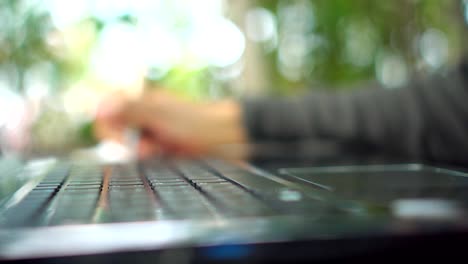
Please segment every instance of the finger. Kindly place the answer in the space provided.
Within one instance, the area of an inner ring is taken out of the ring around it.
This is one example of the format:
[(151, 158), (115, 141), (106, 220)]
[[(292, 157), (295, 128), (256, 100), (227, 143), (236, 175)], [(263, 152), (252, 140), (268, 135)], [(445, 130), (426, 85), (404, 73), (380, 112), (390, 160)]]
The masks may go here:
[(120, 122), (116, 122), (109, 120), (96, 119), (93, 126), (93, 132), (96, 138), (99, 139), (108, 139), (120, 142), (123, 142), (124, 138), (124, 131), (125, 127)]
[(129, 98), (121, 93), (114, 93), (110, 95), (103, 98), (99, 103), (96, 112), (96, 118), (99, 119), (114, 119), (121, 112), (122, 108), (129, 100)]
[(156, 135), (155, 131), (151, 131), (147, 129), (142, 129), (140, 132), (141, 138), (139, 146), (139, 157), (142, 158), (147, 158), (155, 156), (159, 156), (168, 155), (168, 151), (169, 152), (165, 143), (158, 133)]
[(133, 101), (126, 104), (120, 111), (119, 116), (124, 123), (129, 126), (135, 126), (143, 129), (147, 129), (151, 131), (157, 131), (157, 112), (152, 106), (147, 104), (140, 100), (141, 101)]
[(171, 141), (167, 140), (168, 141), (160, 141), (160, 147), (166, 156), (167, 155), (179, 158), (193, 158), (198, 157), (202, 155), (202, 151), (188, 143), (184, 143), (175, 141)]
[(121, 111), (127, 100), (121, 93), (115, 93), (102, 99), (99, 104), (96, 110), (95, 115), (95, 120), (93, 126), (93, 130), (94, 134), (97, 139), (107, 139), (114, 140), (119, 142), (123, 142), (125, 125), (122, 120), (120, 116)]
[(145, 159), (160, 155), (162, 154), (162, 150), (159, 145), (158, 142), (153, 139), (149, 138), (142, 138), (139, 143), (138, 150), (138, 157), (141, 159)]

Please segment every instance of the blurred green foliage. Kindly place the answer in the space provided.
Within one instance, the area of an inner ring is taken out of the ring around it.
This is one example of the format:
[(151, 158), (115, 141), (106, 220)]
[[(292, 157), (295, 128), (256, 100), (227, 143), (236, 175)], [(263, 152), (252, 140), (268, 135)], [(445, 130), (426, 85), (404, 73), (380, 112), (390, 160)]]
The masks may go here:
[[(292, 7), (298, 5), (304, 9), (309, 9), (309, 27), (305, 27), (302, 31), (306, 39), (316, 38), (321, 41), (306, 53), (305, 74), (292, 82), (279, 73), (278, 49), (268, 54), (271, 77), (278, 87), (283, 87), (278, 92), (283, 93), (294, 87), (303, 87), (311, 83), (318, 83), (330, 86), (351, 86), (348, 84), (375, 78), (379, 54), (383, 52), (389, 52), (401, 55), (408, 68), (410, 74), (415, 71), (425, 71), (421, 64), (421, 55), (417, 45), (418, 38), (429, 29), (437, 30), (443, 33), (447, 40), (449, 54), (444, 66), (457, 60), (464, 51), (466, 42), (466, 32), (464, 26), (462, 2), (457, 0), (398, 0), (386, 1), (364, 0), (304, 0), (300, 1), (280, 0), (275, 1), (265, 0), (258, 0), (255, 5), (264, 7), (277, 15), (281, 39), (282, 29), (292, 27), (286, 23), (301, 23), (293, 20), (282, 20), (281, 14)], [(304, 11), (298, 11), (298, 20), (302, 18)]]
[(14, 79), (13, 84), (18, 92), (24, 91), (24, 80), (26, 72), (33, 66), (38, 63), (46, 61), (51, 62), (58, 61), (46, 43), (46, 36), (53, 27), (47, 11), (41, 9), (41, 3), (37, 1), (17, 0), (2, 0), (0, 3), (0, 16), (2, 20), (0, 27), (0, 64)]
[[(463, 51), (466, 35), (463, 27), (462, 0), (395, 0), (391, 1), (357, 0), (257, 0), (251, 2), (250, 7), (263, 7), (271, 11), (277, 20), (278, 44), (272, 48), (265, 48), (264, 57), (269, 74), (268, 78), (278, 93), (287, 93), (296, 89), (318, 83), (333, 86), (341, 86), (356, 82), (375, 78), (379, 55), (386, 52), (400, 55), (410, 72), (425, 70), (421, 65), (421, 55), (417, 48), (417, 39), (428, 30), (433, 29), (442, 32), (447, 41), (449, 54), (445, 65), (455, 61)], [(0, 4), (0, 13), (3, 20), (0, 35), (0, 65), (4, 65), (17, 75), (16, 89), (22, 92), (25, 72), (34, 65), (42, 61), (52, 62), (56, 67), (57, 80), (67, 80), (63, 76), (74, 79), (82, 78), (85, 73), (86, 62), (92, 45), (82, 51), (88, 54), (72, 54), (71, 58), (58, 58), (47, 44), (46, 37), (53, 29), (49, 14), (41, 6), (41, 1), (21, 0), (2, 0)], [(187, 70), (182, 61), (165, 75), (156, 80), (163, 85), (185, 90), (192, 95), (198, 96), (212, 92), (211, 86), (224, 87), (230, 85), (216, 80), (216, 69), (207, 69)], [(281, 61), (281, 43), (291, 32), (303, 36), (298, 40), (304, 42), (303, 46), (293, 46), (289, 49), (306, 49), (294, 55), (303, 57), (299, 66), (287, 70)], [(83, 27), (92, 24), (95, 28), (94, 40), (98, 39), (100, 33), (106, 22), (97, 17), (92, 16), (81, 22)], [(173, 22), (181, 32), (190, 25), (189, 20), (172, 9), (175, 18)], [(123, 15), (121, 19), (134, 25), (139, 18), (130, 13)], [(296, 72), (295, 77), (291, 79), (285, 71)]]

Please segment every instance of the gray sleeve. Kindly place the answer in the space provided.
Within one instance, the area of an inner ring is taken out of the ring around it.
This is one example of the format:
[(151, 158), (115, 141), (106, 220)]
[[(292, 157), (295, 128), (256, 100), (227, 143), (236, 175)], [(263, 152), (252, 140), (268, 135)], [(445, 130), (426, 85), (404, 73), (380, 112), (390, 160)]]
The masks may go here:
[(283, 141), (305, 139), (325, 139), (335, 141), (340, 144), (363, 146), (385, 152), (394, 153), (408, 157), (467, 163), (468, 157), (468, 74), (464, 65), (441, 76), (435, 76), (431, 78), (415, 80), (405, 87), (397, 89), (385, 89), (378, 87), (371, 87), (355, 91), (326, 93), (315, 92), (300, 96), (290, 98), (266, 99), (252, 99), (244, 102), (244, 119), (252, 141), (263, 139)]

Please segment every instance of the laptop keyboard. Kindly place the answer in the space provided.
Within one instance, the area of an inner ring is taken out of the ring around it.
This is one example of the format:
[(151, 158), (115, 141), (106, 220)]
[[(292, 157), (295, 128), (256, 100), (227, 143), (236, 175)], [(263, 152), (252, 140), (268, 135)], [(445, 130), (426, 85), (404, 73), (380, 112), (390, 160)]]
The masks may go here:
[[(74, 224), (144, 221), (190, 219), (221, 219), (227, 217), (246, 217), (278, 215), (317, 209), (317, 201), (312, 202), (296, 190), (289, 190), (279, 183), (258, 176), (236, 166), (218, 161), (208, 164), (204, 162), (190, 161), (172, 162), (153, 161), (136, 164), (98, 165), (61, 164), (49, 171), (42, 181), (25, 196), (20, 202), (0, 214), (0, 226), (44, 226)], [(283, 199), (280, 194), (285, 191), (290, 193), (289, 199)]]

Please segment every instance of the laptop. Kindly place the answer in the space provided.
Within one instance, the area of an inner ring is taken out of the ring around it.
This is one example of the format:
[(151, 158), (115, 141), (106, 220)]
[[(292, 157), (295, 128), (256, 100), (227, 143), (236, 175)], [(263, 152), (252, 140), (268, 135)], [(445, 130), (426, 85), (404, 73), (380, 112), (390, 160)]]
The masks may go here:
[(465, 220), (468, 206), (468, 174), (463, 171), (417, 164), (330, 166), (321, 167), (313, 163), (285, 163), (273, 170), (245, 161), (227, 161), (211, 159), (189, 160), (176, 160), (157, 158), (151, 160), (113, 163), (82, 161), (71, 158), (46, 158), (27, 161), (4, 155), (0, 160), (0, 260), (20, 263), (34, 261), (48, 263), (78, 262), (135, 263), (240, 263), (333, 261), (350, 260), (366, 261), (397, 259), (403, 256), (418, 259), (455, 256), (463, 253), (462, 246), (468, 239), (468, 225)]

